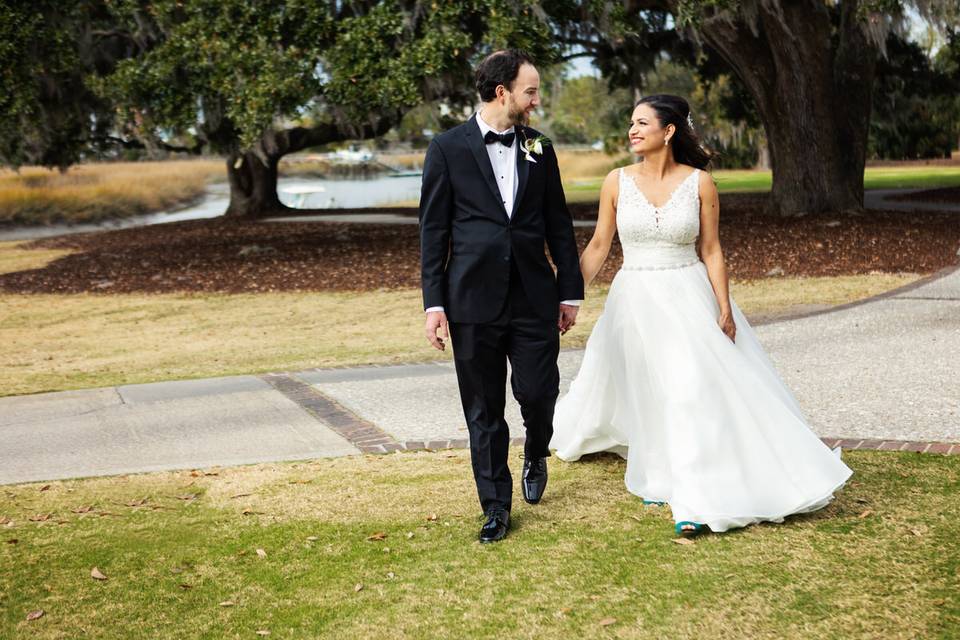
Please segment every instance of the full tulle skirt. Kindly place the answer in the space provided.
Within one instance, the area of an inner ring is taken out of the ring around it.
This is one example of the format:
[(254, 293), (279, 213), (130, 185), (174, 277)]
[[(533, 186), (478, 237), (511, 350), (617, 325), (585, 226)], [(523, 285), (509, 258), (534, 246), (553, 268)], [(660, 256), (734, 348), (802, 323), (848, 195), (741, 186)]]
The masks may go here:
[(674, 520), (703, 523), (716, 533), (762, 521), (780, 522), (787, 515), (813, 511), (827, 505), (853, 472), (840, 460), (839, 450), (831, 451), (811, 430), (790, 390), (785, 386), (737, 305), (732, 303), (737, 330), (735, 343), (724, 335), (717, 324), (719, 309), (703, 262), (684, 267), (659, 270), (621, 270), (612, 283), (603, 312), (589, 338), (580, 370), (567, 393), (557, 404), (551, 446), (562, 460), (573, 461), (588, 453), (614, 451), (626, 459), (625, 485), (632, 494), (671, 505)]

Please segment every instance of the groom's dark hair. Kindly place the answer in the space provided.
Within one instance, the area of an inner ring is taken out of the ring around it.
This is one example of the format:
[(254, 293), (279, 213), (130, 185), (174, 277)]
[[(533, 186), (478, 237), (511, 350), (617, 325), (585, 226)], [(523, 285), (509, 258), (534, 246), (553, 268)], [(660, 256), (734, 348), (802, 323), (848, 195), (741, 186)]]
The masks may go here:
[(476, 71), (476, 88), (483, 102), (490, 102), (496, 98), (496, 87), (502, 85), (509, 90), (516, 79), (520, 68), (524, 64), (534, 64), (532, 59), (528, 53), (520, 49), (507, 49), (497, 51), (489, 55), (481, 62)]

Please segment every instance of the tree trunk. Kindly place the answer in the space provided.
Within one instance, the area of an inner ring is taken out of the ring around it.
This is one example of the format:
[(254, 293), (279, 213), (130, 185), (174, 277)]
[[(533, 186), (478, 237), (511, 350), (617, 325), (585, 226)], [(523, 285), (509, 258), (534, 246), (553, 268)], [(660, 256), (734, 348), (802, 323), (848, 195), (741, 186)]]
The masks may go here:
[(266, 163), (254, 153), (249, 151), (242, 154), (236, 153), (229, 156), (227, 160), (227, 169), (230, 188), (230, 201), (225, 216), (235, 218), (261, 218), (286, 212), (289, 208), (280, 202), (277, 192), (278, 165), (280, 157), (268, 156)]
[(877, 53), (856, 20), (856, 0), (844, 0), (839, 8), (839, 22), (824, 3), (807, 0), (783, 0), (771, 3), (757, 2), (755, 22), (751, 25), (742, 17), (710, 17), (699, 30), (701, 37), (722, 56), (742, 80), (754, 99), (767, 136), (773, 180), (768, 212), (786, 216), (820, 212), (855, 212), (863, 209), (863, 179), (871, 103), (871, 92)]
[(769, 146), (765, 139), (759, 147), (756, 162), (754, 168), (760, 170), (770, 170), (770, 155)]
[(230, 187), (230, 202), (225, 215), (234, 218), (258, 218), (287, 213), (293, 209), (280, 202), (277, 192), (278, 164), (284, 155), (315, 146), (352, 139), (364, 139), (383, 135), (399, 122), (404, 111), (391, 110), (380, 114), (374, 120), (349, 127), (341, 127), (327, 123), (308, 128), (300, 127), (277, 131), (267, 130), (257, 144), (255, 150), (232, 153), (227, 159), (227, 168)]

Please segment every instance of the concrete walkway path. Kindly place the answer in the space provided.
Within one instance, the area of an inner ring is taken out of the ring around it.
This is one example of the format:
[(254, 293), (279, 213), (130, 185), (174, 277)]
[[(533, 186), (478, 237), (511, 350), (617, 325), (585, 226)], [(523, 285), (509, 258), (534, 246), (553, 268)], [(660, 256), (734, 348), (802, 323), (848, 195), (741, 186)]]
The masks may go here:
[[(136, 385), (0, 398), (0, 484), (148, 471), (387, 452), (404, 449), (466, 447), (467, 432), (462, 418), (452, 362), (345, 368)], [(926, 281), (868, 301), (805, 317), (782, 320), (756, 327), (760, 340), (799, 399), (815, 431), (830, 444), (853, 448), (905, 449), (960, 455), (960, 269), (952, 269)], [(560, 355), (563, 391), (579, 368), (583, 351), (569, 350)], [(514, 438), (523, 437), (519, 409), (511, 398), (506, 413)]]

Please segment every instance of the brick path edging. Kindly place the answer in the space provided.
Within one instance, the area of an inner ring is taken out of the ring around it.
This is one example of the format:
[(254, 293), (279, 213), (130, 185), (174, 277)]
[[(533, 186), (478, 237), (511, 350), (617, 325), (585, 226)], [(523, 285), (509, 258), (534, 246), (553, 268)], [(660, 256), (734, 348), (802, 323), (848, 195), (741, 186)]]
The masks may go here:
[[(278, 391), (304, 409), (316, 419), (333, 430), (365, 454), (386, 454), (398, 451), (460, 449), (469, 448), (468, 438), (399, 441), (376, 425), (363, 419), (311, 385), (288, 373), (272, 373), (258, 376)], [(960, 443), (869, 439), (850, 439), (831, 437), (820, 438), (828, 447), (855, 450), (907, 451), (948, 455), (960, 455)], [(511, 438), (512, 446), (522, 445), (526, 439), (522, 437)]]
[[(960, 443), (905, 441), (889, 440), (859, 439), (820, 438), (828, 447), (833, 448), (839, 446), (843, 449), (852, 450), (910, 451), (920, 453), (930, 453), (948, 455), (960, 455)], [(388, 447), (374, 447), (364, 453), (384, 454), (402, 450), (411, 451), (457, 449), (467, 448), (469, 444), (467, 438), (437, 440), (396, 442), (396, 446)], [(522, 445), (526, 439), (522, 437), (511, 438), (511, 445)]]

